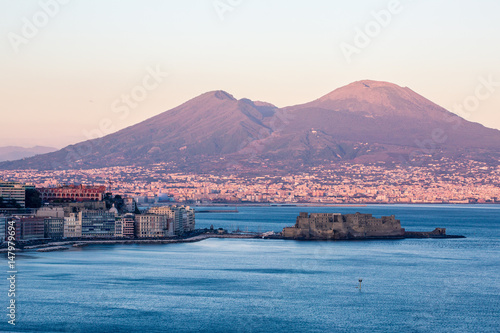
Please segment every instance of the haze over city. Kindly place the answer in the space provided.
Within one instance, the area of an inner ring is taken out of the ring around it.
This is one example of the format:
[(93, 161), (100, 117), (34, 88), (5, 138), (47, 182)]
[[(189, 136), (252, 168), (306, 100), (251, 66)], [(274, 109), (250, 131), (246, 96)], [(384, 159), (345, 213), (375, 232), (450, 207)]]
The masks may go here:
[[(500, 128), (500, 73), (498, 69), (500, 46), (498, 39), (500, 2), (491, 0), (472, 3), (465, 1), (360, 1), (340, 4), (336, 1), (216, 1), (106, 1), (58, 1), (57, 6), (49, 1), (0, 2), (7, 9), (0, 12), (2, 40), (1, 65), (2, 79), (0, 90), (4, 107), (0, 137), (1, 146), (15, 145), (28, 147), (42, 145), (59, 148), (88, 139), (93, 130), (104, 128), (110, 132), (138, 123), (208, 91), (224, 90), (238, 98), (267, 101), (281, 107), (308, 102), (354, 81), (369, 79), (391, 82), (408, 87), (448, 110), (491, 128)], [(146, 94), (126, 105), (122, 96), (132, 94), (137, 86), (145, 88)], [(359, 31), (368, 32), (368, 40), (359, 37)], [(120, 106), (128, 108), (127, 112), (115, 112)]]

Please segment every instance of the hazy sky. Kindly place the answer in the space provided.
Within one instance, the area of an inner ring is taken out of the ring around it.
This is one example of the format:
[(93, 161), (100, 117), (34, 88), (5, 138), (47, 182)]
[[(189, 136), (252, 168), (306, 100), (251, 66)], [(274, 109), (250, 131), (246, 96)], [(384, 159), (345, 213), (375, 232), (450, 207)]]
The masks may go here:
[[(204, 92), (222, 89), (239, 98), (268, 101), (280, 107), (308, 102), (350, 82), (365, 79), (388, 81), (410, 88), (451, 111), (458, 105), (465, 105), (463, 116), (489, 127), (500, 128), (500, 0), (406, 0), (396, 1), (361, 0), (353, 1), (321, 0), (308, 1), (286, 0), (135, 0), (40, 0), (0, 0), (1, 47), (0, 60), (0, 94), (2, 103), (0, 145), (47, 145), (60, 147), (83, 140), (87, 137), (127, 127), (178, 105)], [(368, 41), (359, 35), (360, 30), (369, 32)]]

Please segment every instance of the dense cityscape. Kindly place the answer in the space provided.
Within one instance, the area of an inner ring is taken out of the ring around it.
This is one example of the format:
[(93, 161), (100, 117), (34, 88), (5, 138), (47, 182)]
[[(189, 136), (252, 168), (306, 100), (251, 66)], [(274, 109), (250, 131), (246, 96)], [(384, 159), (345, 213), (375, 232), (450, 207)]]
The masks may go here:
[(167, 164), (158, 164), (148, 168), (135, 166), (82, 170), (43, 171), (31, 170), (0, 171), (0, 238), (5, 239), (9, 231), (9, 222), (15, 226), (15, 236), (18, 241), (103, 238), (115, 238), (140, 239), (178, 237), (191, 233), (195, 230), (195, 210), (187, 205), (229, 203), (289, 204), (298, 203), (332, 204), (405, 203), (500, 203), (500, 167), (493, 167), (477, 161), (462, 163), (443, 160), (441, 164), (405, 168), (398, 166), (344, 164), (336, 166), (334, 170), (313, 167), (310, 172), (291, 175), (266, 175), (256, 176), (197, 174), (169, 172)]
[(133, 198), (139, 204), (165, 201), (187, 204), (204, 203), (317, 203), (321, 204), (366, 203), (500, 203), (500, 166), (492, 166), (478, 161), (458, 162), (442, 159), (440, 163), (423, 166), (413, 166), (407, 167), (397, 166), (349, 164), (342, 164), (330, 169), (323, 167), (311, 168), (309, 172), (283, 175), (277, 174), (246, 175), (228, 174), (202, 174), (170, 172), (167, 164), (159, 164), (149, 167), (132, 166), (82, 170), (38, 171), (34, 170), (0, 171), (0, 179), (19, 182), (39, 188), (73, 184), (96, 185), (106, 186), (107, 190), (126, 198)]
[(29, 185), (13, 182), (0, 181), (0, 238), (1, 242), (7, 239), (25, 243), (55, 240), (104, 239), (151, 239), (181, 237), (189, 234), (195, 230), (195, 210), (189, 206), (173, 205), (156, 206), (140, 211), (134, 199), (126, 198), (107, 192), (105, 186), (94, 186), (74, 185), (45, 188), (35, 188)]

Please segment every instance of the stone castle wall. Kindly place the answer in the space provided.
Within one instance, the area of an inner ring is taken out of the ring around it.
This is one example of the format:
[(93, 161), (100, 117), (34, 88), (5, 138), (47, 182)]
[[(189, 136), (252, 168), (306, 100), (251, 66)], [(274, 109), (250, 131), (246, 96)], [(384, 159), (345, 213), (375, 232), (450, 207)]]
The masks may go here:
[(377, 218), (373, 217), (372, 214), (350, 214), (314, 213), (310, 214), (306, 213), (301, 213), (297, 218), (295, 226), (284, 228), (282, 234), (284, 238), (299, 239), (312, 239), (325, 240), (366, 238), (387, 237), (400, 237), (404, 236), (404, 230), (401, 226), (400, 221), (393, 216)]

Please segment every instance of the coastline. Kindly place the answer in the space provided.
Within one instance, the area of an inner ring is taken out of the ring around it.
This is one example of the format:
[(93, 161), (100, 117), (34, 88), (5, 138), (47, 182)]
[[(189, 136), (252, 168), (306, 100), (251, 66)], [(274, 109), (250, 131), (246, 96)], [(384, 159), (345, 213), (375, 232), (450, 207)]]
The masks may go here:
[[(26, 246), (22, 248), (16, 248), (16, 252), (28, 252), (32, 251), (41, 252), (48, 252), (63, 251), (71, 249), (72, 247), (79, 248), (94, 245), (130, 245), (134, 244), (143, 245), (149, 245), (185, 243), (192, 243), (214, 238), (225, 239), (277, 239), (289, 241), (297, 241), (314, 242), (329, 241), (333, 242), (344, 241), (362, 241), (385, 240), (420, 239), (450, 239), (467, 238), (462, 235), (433, 235), (427, 232), (409, 232), (402, 236), (359, 237), (333, 240), (334, 239), (316, 239), (294, 238), (287, 238), (277, 234), (273, 235), (253, 234), (246, 235), (242, 234), (203, 234), (191, 237), (180, 239), (148, 239), (100, 240), (84, 240), (58, 241), (50, 242), (42, 244)], [(9, 249), (3, 248), (0, 253), (7, 253)]]
[[(120, 245), (143, 244), (164, 244), (187, 243), (197, 242), (212, 238), (224, 238), (243, 239), (262, 238), (258, 235), (251, 235), (229, 234), (222, 235), (212, 234), (207, 234), (205, 235), (199, 235), (182, 239), (135, 239), (113, 240), (84, 240), (58, 241), (50, 242), (42, 244), (26, 246), (22, 248), (16, 248), (16, 252), (26, 252), (31, 251), (44, 252), (61, 251), (70, 249), (72, 247), (83, 247), (91, 245)], [(0, 249), (0, 253), (8, 253), (8, 248)]]
[[(416, 206), (420, 205), (441, 206), (496, 206), (500, 205), (500, 202), (493, 202), (477, 203), (469, 202), (465, 203), (439, 202), (367, 202), (355, 203), (357, 202), (349, 203), (331, 203), (323, 202), (325, 203), (312, 202), (290, 203), (273, 203), (247, 202), (249, 203), (241, 202), (230, 202), (208, 203), (198, 203), (194, 204), (191, 202), (172, 202), (165, 205), (172, 204), (190, 205), (192, 207), (361, 207), (385, 205), (392, 206)], [(143, 206), (147, 207), (148, 205)], [(161, 202), (157, 204), (161, 204)]]

